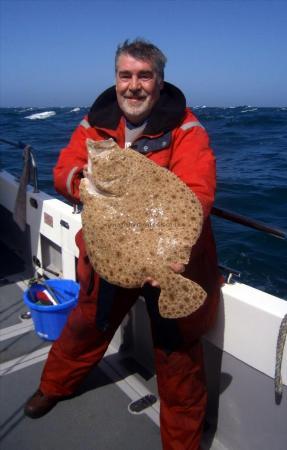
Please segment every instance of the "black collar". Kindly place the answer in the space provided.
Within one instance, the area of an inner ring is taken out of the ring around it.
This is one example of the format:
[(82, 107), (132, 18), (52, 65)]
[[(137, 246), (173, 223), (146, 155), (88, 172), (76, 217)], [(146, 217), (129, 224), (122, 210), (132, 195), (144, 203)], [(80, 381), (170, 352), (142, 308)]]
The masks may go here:
[[(149, 116), (147, 125), (144, 131), (147, 134), (156, 134), (171, 130), (180, 124), (185, 114), (186, 101), (182, 92), (176, 87), (170, 83), (164, 82), (164, 86), (161, 92), (160, 97)], [(106, 128), (116, 130), (123, 114), (119, 107), (117, 102), (115, 86), (113, 86), (106, 90), (96, 99), (89, 112), (88, 119), (91, 126), (99, 128)]]

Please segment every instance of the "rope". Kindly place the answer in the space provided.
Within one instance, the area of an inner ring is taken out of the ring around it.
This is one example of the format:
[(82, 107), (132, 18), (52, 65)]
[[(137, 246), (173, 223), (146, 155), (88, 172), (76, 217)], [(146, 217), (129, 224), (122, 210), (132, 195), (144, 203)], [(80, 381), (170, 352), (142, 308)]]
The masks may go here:
[(287, 333), (287, 313), (283, 318), (280, 325), (277, 341), (276, 354), (275, 376), (274, 380), (275, 386), (275, 398), (277, 399), (277, 403), (279, 403), (282, 397), (283, 389), (282, 379), (281, 374), (282, 361), (284, 349)]

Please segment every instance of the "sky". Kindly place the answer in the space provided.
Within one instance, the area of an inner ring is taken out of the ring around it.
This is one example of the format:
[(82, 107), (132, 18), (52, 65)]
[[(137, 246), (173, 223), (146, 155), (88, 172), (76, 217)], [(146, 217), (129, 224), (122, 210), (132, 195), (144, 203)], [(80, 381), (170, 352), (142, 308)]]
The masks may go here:
[(0, 107), (29, 106), (45, 107), (54, 106), (89, 106), (103, 90), (114, 84), (114, 56), (117, 45), (127, 39), (142, 37), (154, 43), (164, 52), (168, 60), (165, 73), (165, 79), (179, 87), (184, 93), (190, 106), (235, 106), (239, 105), (262, 106), (287, 106), (287, 0), (119, 0), (115, 1), (91, 0), (0, 0)]

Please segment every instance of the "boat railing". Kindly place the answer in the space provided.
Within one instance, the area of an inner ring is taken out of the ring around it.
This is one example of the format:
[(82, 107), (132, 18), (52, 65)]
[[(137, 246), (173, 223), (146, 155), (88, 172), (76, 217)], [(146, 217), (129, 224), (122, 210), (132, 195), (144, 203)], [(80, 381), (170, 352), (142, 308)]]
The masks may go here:
[(211, 213), (213, 215), (227, 220), (239, 224), (264, 232), (278, 238), (286, 239), (286, 233), (274, 227), (269, 226), (262, 222), (241, 215), (221, 208), (213, 207)]

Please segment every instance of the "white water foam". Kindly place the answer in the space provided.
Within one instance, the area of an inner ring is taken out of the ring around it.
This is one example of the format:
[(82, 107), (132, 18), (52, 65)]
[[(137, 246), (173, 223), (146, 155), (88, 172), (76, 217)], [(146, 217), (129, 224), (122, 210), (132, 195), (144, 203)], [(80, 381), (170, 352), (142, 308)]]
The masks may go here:
[(29, 111), (31, 111), (35, 108), (31, 107), (29, 107), (19, 110), (20, 113), (23, 113)]
[(80, 111), (80, 108), (78, 107), (73, 108), (70, 112), (76, 112)]
[(252, 108), (250, 109), (242, 110), (241, 113), (252, 112), (258, 110), (258, 108)]
[(55, 111), (44, 111), (46, 112), (32, 114), (32, 115), (24, 117), (27, 119), (34, 120), (42, 120), (53, 116), (57, 114), (56, 113)]

